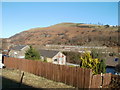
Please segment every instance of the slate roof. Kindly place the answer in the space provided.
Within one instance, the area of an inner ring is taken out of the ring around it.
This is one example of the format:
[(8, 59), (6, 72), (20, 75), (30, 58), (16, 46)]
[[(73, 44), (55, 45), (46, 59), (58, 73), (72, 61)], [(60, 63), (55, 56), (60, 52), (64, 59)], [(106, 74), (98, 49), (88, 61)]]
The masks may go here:
[(107, 66), (111, 66), (114, 67), (119, 63), (120, 59), (119, 57), (117, 61), (115, 61), (115, 57), (108, 57), (110, 58), (106, 58), (106, 62), (105, 62)]
[(47, 50), (40, 50), (40, 55), (44, 57), (53, 58), (59, 51)]
[(15, 50), (20, 50), (26, 46), (27, 45), (18, 45), (12, 48), (10, 49)]

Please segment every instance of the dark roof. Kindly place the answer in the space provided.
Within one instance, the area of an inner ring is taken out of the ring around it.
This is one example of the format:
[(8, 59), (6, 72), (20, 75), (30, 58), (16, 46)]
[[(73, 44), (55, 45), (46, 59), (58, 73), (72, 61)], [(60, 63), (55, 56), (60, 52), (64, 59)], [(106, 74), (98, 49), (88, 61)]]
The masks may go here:
[(55, 56), (59, 51), (47, 50), (40, 50), (40, 55), (44, 57), (48, 57), (51, 58)]
[(15, 50), (20, 50), (26, 46), (27, 45), (18, 45), (12, 48), (10, 49)]
[(118, 58), (117, 57), (118, 60), (115, 59), (117, 58), (113, 57), (108, 57), (110, 58), (106, 58), (106, 65), (109, 66), (115, 67), (119, 62), (120, 59)]

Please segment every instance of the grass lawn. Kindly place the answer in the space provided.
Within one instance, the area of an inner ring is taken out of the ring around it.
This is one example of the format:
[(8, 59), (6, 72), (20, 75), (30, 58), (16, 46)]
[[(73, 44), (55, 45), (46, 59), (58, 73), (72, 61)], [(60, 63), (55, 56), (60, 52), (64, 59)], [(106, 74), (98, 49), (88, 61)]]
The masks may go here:
[(50, 80), (47, 79), (42, 77), (38, 76), (35, 75), (30, 73), (24, 72), (23, 81), (22, 79), (22, 83), (20, 86), (20, 79), (21, 81), (20, 75), (20, 71), (18, 70), (4, 69), (2, 69), (2, 86), (3, 90), (5, 88), (74, 88), (74, 87), (67, 85), (63, 83), (57, 82)]

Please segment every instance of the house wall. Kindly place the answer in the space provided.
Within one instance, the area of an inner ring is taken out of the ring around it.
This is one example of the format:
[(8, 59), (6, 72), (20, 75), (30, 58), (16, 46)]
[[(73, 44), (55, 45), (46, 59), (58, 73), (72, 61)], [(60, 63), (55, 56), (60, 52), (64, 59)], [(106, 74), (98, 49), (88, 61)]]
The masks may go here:
[(9, 56), (12, 57), (16, 57), (17, 58), (19, 54), (19, 51), (11, 50), (10, 49)]
[[(59, 64), (63, 65), (66, 64), (66, 57), (63, 53), (59, 52), (52, 58), (50, 58), (41, 56), (41, 59), (44, 60), (42, 61), (47, 60), (47, 62), (50, 62), (55, 64)], [(57, 59), (57, 61), (54, 60)]]
[(52, 62), (52, 58), (46, 58), (47, 62)]
[[(52, 59), (52, 62), (55, 64), (59, 64), (63, 65), (66, 64), (66, 57), (63, 53), (59, 52), (59, 53), (55, 55)], [(57, 61), (53, 61), (56, 59), (57, 59)]]
[(42, 57), (40, 57), (42, 61), (47, 60), (47, 62), (52, 62), (52, 58), (49, 58), (41, 56)]
[(11, 57), (22, 58), (26, 57), (25, 56), (26, 51), (29, 49), (29, 46), (24, 47), (23, 49), (19, 50), (10, 50), (9, 55)]

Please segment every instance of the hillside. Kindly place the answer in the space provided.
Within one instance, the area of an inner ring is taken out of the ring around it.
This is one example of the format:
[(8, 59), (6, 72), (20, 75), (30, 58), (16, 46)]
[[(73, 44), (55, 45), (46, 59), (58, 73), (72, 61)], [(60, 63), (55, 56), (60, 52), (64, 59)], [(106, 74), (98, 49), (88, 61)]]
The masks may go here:
[(78, 23), (62, 23), (54, 25), (48, 27), (40, 28), (33, 28), (29, 30), (19, 33), (9, 38), (13, 44), (20, 44), (37, 45), (54, 44), (58, 44), (75, 45), (83, 45), (88, 46), (86, 45), (95, 46), (107, 46), (109, 47), (118, 46), (117, 39), (118, 41), (118, 28), (114, 26), (115, 27), (111, 26), (99, 25), (86, 24)]

